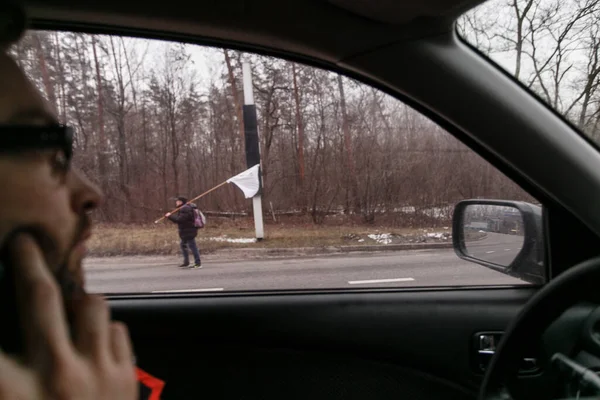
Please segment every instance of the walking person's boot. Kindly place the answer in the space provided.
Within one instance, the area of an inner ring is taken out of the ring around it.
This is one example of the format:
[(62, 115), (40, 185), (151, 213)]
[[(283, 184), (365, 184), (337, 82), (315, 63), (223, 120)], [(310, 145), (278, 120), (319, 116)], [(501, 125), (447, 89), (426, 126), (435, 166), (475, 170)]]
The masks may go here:
[(182, 264), (178, 266), (180, 267), (178, 268), (185, 269), (190, 268), (190, 264), (189, 260), (187, 242), (182, 239), (180, 243), (180, 246), (182, 253), (184, 259)]
[(187, 248), (191, 251), (194, 258), (194, 264), (191, 268), (198, 269), (202, 268), (200, 256), (199, 252), (195, 239), (191, 239), (191, 240), (187, 242)]

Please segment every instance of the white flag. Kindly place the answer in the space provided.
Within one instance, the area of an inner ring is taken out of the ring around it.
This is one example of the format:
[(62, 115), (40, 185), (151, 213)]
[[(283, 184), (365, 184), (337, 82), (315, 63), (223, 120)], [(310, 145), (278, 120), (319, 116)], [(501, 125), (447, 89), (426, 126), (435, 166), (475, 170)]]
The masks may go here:
[(226, 181), (229, 183), (233, 183), (239, 187), (243, 192), (246, 198), (250, 198), (254, 197), (259, 190), (260, 185), (259, 182), (259, 164), (256, 165), (237, 175)]

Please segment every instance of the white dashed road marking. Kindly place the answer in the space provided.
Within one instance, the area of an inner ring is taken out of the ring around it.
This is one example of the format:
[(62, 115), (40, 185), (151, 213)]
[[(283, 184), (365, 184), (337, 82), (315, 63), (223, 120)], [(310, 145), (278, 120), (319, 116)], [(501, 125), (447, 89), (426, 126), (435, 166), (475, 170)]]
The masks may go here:
[(487, 251), (486, 254), (491, 254), (495, 252), (496, 251)]
[(412, 278), (396, 278), (392, 279), (387, 279), (367, 280), (349, 281), (347, 282), (351, 285), (368, 284), (387, 283), (396, 282), (401, 282), (414, 281), (414, 279)]
[(152, 291), (152, 293), (176, 293), (195, 292), (215, 292), (222, 291), (225, 289), (223, 288), (206, 288), (204, 289), (188, 289), (172, 290)]

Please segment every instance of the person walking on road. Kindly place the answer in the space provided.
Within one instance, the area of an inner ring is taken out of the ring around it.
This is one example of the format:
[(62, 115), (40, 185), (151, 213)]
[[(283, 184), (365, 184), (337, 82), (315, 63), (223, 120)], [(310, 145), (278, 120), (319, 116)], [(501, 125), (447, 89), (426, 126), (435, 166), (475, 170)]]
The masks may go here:
[[(180, 245), (183, 256), (183, 263), (178, 267), (183, 268), (202, 268), (199, 252), (195, 239), (197, 235), (198, 229), (195, 222), (195, 214), (192, 205), (187, 204), (187, 199), (184, 197), (176, 197), (176, 207), (182, 207), (175, 213), (166, 213), (165, 217), (178, 225), (178, 231), (180, 239)], [(190, 266), (188, 249), (191, 251), (194, 258), (194, 265)]]

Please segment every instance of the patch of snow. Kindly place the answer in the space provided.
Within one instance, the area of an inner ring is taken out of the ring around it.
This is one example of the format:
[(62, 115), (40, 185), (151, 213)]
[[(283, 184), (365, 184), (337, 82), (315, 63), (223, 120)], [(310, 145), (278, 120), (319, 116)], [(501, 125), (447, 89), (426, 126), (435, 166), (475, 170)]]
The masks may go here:
[(440, 239), (444, 237), (446, 235), (443, 233), (427, 233), (426, 237), (427, 236), (429, 238), (433, 238)]
[(453, 206), (446, 206), (444, 207), (433, 207), (422, 209), (421, 212), (425, 215), (429, 216), (429, 217), (438, 219), (441, 218), (446, 218), (450, 217), (453, 210)]
[(392, 243), (392, 235), (389, 233), (384, 233), (382, 234), (369, 234), (368, 237), (373, 240), (380, 244), (388, 244)]
[(212, 237), (207, 239), (207, 240), (220, 242), (239, 243), (252, 243), (256, 242), (256, 238), (229, 238), (225, 237), (228, 235), (225, 235), (221, 237)]
[(485, 231), (481, 230), (477, 231), (480, 233), (485, 233)]
[(363, 239), (359, 239), (358, 242), (362, 243), (362, 242), (366, 241)]

